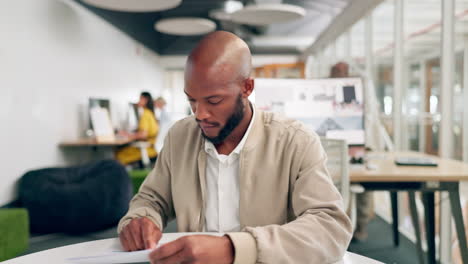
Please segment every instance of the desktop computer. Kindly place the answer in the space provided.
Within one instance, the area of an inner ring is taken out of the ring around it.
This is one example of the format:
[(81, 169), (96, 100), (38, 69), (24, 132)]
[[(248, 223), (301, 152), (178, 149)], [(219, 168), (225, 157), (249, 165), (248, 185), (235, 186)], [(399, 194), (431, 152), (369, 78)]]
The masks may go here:
[(89, 98), (88, 103), (89, 124), (89, 128), (92, 129), (93, 129), (93, 127), (91, 115), (91, 110), (94, 108), (101, 108), (106, 109), (109, 115), (110, 120), (111, 118), (111, 112), (110, 105), (110, 101), (109, 99), (97, 98)]
[(113, 141), (115, 138), (114, 129), (111, 118), (110, 106), (110, 102), (108, 99), (94, 98), (89, 98), (88, 112), (89, 114), (89, 127), (97, 141)]

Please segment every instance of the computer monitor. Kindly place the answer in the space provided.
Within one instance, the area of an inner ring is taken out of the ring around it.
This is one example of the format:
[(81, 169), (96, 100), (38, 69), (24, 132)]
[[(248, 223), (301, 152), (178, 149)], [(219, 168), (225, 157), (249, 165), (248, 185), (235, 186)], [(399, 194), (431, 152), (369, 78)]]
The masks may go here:
[(130, 110), (135, 117), (137, 121), (137, 123), (140, 119), (141, 112), (139, 112), (144, 110), (141, 107), (141, 111), (138, 105), (138, 103), (129, 103), (130, 105)]
[(138, 124), (140, 117), (138, 104), (134, 103), (129, 103), (128, 106), (127, 120), (126, 127), (125, 129), (128, 131), (136, 131), (138, 128)]
[(316, 132), (321, 136), (329, 138), (342, 139), (346, 140), (350, 146), (361, 146), (365, 144), (364, 121), (364, 108), (362, 82), (360, 78), (307, 79), (260, 79), (255, 79), (255, 94), (254, 98), (256, 106), (263, 110), (281, 113), (288, 117), (301, 121), (308, 127)]
[[(92, 108), (97, 107), (105, 108), (109, 114), (109, 118), (111, 119), (111, 112), (110, 105), (110, 101), (109, 99), (97, 98), (89, 98), (88, 105), (88, 114), (90, 115), (91, 111)], [(91, 116), (89, 116), (89, 125), (90, 129), (93, 129), (93, 126), (91, 120)]]
[(355, 87), (354, 85), (346, 85), (344, 86), (343, 87), (343, 92), (344, 102), (347, 103), (351, 103), (356, 100)]

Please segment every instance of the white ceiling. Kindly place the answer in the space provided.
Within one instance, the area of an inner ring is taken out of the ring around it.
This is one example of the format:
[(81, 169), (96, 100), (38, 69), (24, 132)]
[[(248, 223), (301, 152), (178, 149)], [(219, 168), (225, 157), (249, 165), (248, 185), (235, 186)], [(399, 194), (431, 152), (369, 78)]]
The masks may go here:
[(342, 12), (345, 7), (353, 0), (268, 0), (256, 0), (257, 3), (270, 3), (279, 2), (301, 6), (306, 10), (306, 15), (302, 18), (291, 22), (271, 24), (266, 30), (266, 35), (252, 38), (253, 45), (261, 47), (272, 47), (276, 46), (281, 47), (290, 47), (295, 48), (300, 52), (315, 41), (323, 30), (327, 28), (335, 17)]
[[(417, 59), (422, 56), (434, 54), (440, 52), (441, 34), (441, 28), (440, 24), (442, 16), (442, 0), (404, 0), (404, 19), (405, 43), (404, 42), (405, 55), (410, 59)], [(391, 60), (393, 53), (394, 33), (394, 1), (386, 0), (377, 7), (372, 14), (373, 18), (373, 49), (375, 54), (375, 58), (379, 60)], [(456, 0), (455, 9), (456, 22), (455, 27), (455, 46), (462, 44), (463, 37), (468, 34), (468, 0)], [(351, 28), (352, 44), (352, 49), (351, 54), (356, 59), (363, 58), (365, 49), (364, 32), (364, 23), (362, 19)], [(343, 55), (343, 50), (347, 44), (342, 36), (337, 42), (338, 56)]]

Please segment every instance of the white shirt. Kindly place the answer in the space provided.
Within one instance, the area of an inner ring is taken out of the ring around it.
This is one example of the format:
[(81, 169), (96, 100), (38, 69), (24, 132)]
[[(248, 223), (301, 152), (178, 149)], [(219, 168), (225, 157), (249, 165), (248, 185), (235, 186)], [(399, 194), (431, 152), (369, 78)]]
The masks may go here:
[(239, 191), (239, 156), (254, 122), (255, 114), (254, 109), (252, 118), (244, 136), (234, 150), (228, 155), (219, 154), (212, 143), (205, 139), (205, 150), (207, 154), (206, 175), (206, 188), (207, 192), (205, 204), (205, 222), (204, 231), (211, 232), (225, 232), (240, 231), (239, 208), (239, 202), (240, 198)]

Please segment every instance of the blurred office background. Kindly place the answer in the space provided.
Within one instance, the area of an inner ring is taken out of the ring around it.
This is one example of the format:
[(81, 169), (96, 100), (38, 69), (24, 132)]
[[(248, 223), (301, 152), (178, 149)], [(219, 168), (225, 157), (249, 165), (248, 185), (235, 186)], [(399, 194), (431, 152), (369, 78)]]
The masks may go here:
[[(114, 130), (128, 128), (129, 103), (135, 103), (141, 91), (149, 91), (154, 97), (163, 96), (167, 102), (166, 109), (173, 122), (190, 114), (183, 90), (183, 70), (187, 54), (206, 33), (192, 35), (185, 33), (177, 35), (164, 33), (155, 29), (155, 23), (164, 19), (176, 17), (199, 17), (211, 20), (215, 28), (234, 32), (248, 42), (253, 54), (254, 76), (270, 78), (301, 78), (312, 79), (329, 77), (331, 67), (338, 62), (346, 62), (350, 67), (350, 77), (361, 77), (366, 87), (366, 103), (374, 105), (379, 112), (372, 113), (383, 125), (395, 150), (412, 150), (468, 162), (468, 93), (466, 89), (468, 74), (468, 0), (257, 0), (227, 1), (217, 0), (183, 1), (179, 6), (163, 11), (142, 12), (120, 11), (97, 7), (88, 1), (72, 0), (16, 0), (0, 2), (0, 156), (2, 167), (0, 190), (0, 206), (8, 206), (17, 199), (18, 181), (26, 171), (47, 167), (60, 167), (84, 164), (103, 158), (112, 157), (112, 150), (97, 148), (60, 148), (60, 142), (89, 136), (89, 98), (103, 98), (110, 102), (110, 114)], [(297, 20), (281, 22), (267, 21), (260, 25), (250, 21), (236, 21), (230, 14), (250, 4), (281, 3), (299, 6), (304, 13), (296, 11)], [(372, 232), (385, 232), (382, 226), (391, 224), (390, 203), (387, 193), (376, 193), (374, 205), (377, 222), (370, 223)], [(405, 194), (400, 194), (400, 231), (406, 242), (412, 244), (415, 240)], [(381, 251), (382, 262), (415, 263), (410, 259), (406, 262), (395, 261), (400, 251), (404, 251), (403, 256), (414, 257), (416, 253), (405, 248), (394, 251)], [(468, 190), (466, 183), (462, 183), (460, 193), (466, 219), (468, 211)], [(369, 243), (356, 247), (364, 254)], [(444, 196), (437, 196), (437, 205), (445, 203)], [(440, 263), (450, 263), (452, 257), (446, 256)], [(422, 204), (418, 198), (418, 209), (423, 212)], [(385, 149), (380, 133), (381, 142), (376, 144)]]

